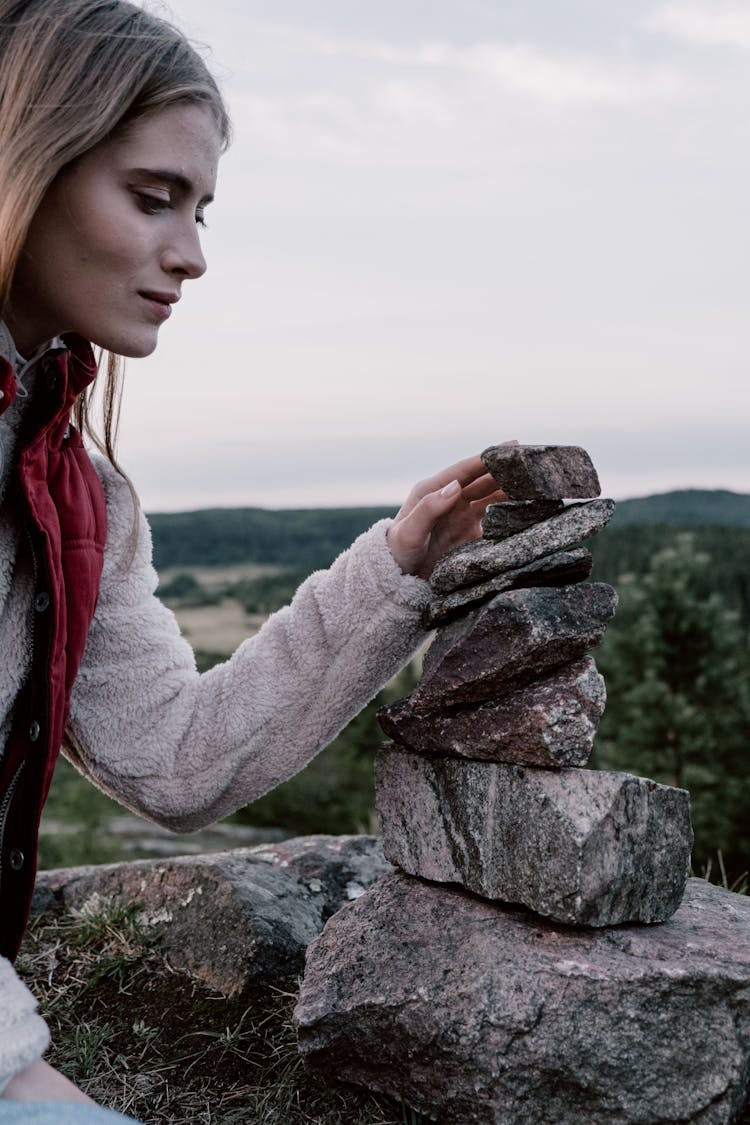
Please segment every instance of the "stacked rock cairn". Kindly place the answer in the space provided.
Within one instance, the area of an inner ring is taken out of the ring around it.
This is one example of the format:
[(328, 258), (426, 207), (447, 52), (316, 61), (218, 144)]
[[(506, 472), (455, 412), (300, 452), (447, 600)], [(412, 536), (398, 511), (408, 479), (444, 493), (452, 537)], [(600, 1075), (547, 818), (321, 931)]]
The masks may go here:
[(426, 655), (420, 683), (410, 697), (380, 711), (379, 722), (392, 741), (380, 751), (376, 769), (376, 796), (386, 857), (410, 876), (458, 885), (488, 900), (523, 905), (539, 914), (569, 925), (603, 927), (629, 922), (655, 923), (667, 920), (680, 904), (689, 870), (692, 835), (687, 792), (631, 775), (586, 768), (605, 703), (605, 686), (588, 651), (600, 642), (618, 600), (611, 586), (589, 581), (592, 554), (578, 544), (607, 526), (615, 502), (601, 498), (597, 472), (584, 449), (570, 446), (498, 445), (484, 451), (483, 461), (509, 500), (489, 507), (483, 522), (483, 538), (451, 551), (437, 566), (431, 579), (435, 597), (426, 612), (426, 623), (438, 631)]

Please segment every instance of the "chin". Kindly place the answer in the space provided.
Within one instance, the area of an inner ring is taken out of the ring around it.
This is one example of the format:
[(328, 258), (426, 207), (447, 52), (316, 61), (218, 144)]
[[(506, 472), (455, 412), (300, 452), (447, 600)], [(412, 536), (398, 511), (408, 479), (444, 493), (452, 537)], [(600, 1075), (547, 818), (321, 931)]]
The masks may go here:
[(90, 336), (92, 343), (108, 352), (132, 359), (145, 358), (153, 353), (157, 347), (158, 339), (157, 334), (136, 338), (131, 336), (121, 337), (102, 334), (101, 336)]

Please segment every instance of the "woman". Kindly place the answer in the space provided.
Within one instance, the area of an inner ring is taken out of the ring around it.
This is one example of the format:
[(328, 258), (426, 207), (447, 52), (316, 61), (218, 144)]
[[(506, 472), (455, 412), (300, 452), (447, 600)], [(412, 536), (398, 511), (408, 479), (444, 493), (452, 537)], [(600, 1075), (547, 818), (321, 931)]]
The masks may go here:
[[(41, 1058), (49, 1036), (11, 965), (24, 929), (33, 882), (38, 822), (59, 746), (94, 783), (136, 812), (178, 831), (193, 830), (258, 797), (305, 765), (406, 661), (424, 636), (419, 616), (430, 594), (425, 579), (444, 550), (477, 534), (485, 504), (502, 495), (473, 457), (416, 486), (394, 521), (379, 522), (331, 566), (304, 582), (290, 606), (275, 616), (225, 664), (201, 676), (172, 616), (156, 599), (148, 529), (113, 455), (119, 357), (150, 355), (185, 281), (199, 278), (205, 270), (198, 229), (214, 192), (218, 159), (230, 136), (228, 118), (219, 91), (201, 59), (174, 28), (123, 0), (0, 0), (0, 640), (4, 669), (0, 676), (0, 959), (0, 1121), (8, 1119), (13, 1103), (32, 1122), (31, 1101), (81, 1103), (69, 1120), (111, 1119)], [(98, 440), (89, 423), (88, 402), (96, 373), (91, 344), (107, 351), (105, 434)], [(101, 451), (91, 458), (82, 445), (81, 432)]]

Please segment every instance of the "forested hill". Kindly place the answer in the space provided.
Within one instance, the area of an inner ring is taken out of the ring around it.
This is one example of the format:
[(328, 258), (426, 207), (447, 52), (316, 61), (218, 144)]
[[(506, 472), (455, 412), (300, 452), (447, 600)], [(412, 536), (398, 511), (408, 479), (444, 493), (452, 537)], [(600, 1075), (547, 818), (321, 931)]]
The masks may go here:
[[(155, 561), (158, 570), (176, 566), (225, 565), (240, 563), (257, 563), (287, 566), (303, 571), (326, 565), (361, 532), (382, 517), (395, 514), (393, 508), (363, 508), (276, 510), (256, 508), (234, 509), (212, 509), (150, 516), (154, 539)], [(619, 539), (618, 531), (637, 525), (650, 525), (651, 531), (639, 537), (643, 546), (654, 547), (669, 529), (704, 528), (750, 528), (750, 495), (720, 490), (683, 490), (619, 502), (608, 536)]]
[(362, 508), (278, 510), (256, 508), (212, 509), (149, 516), (154, 540), (154, 560), (157, 568), (225, 565), (252, 563), (292, 567), (301, 572), (326, 566), (360, 534), (378, 520), (394, 514), (395, 508)]
[(619, 502), (613, 520), (613, 527), (637, 524), (658, 524), (676, 526), (683, 528), (699, 526), (726, 527), (750, 527), (750, 494), (738, 493), (726, 490), (704, 490), (691, 489), (668, 492), (651, 496)]

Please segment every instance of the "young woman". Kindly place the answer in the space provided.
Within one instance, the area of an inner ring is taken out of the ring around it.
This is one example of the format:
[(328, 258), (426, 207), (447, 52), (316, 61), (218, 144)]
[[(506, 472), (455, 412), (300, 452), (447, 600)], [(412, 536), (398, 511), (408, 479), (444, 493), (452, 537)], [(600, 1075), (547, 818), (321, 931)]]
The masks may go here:
[[(175, 28), (123, 0), (0, 0), (0, 652), (0, 1090), (0, 1120), (47, 1120), (30, 1102), (57, 1102), (54, 1121), (110, 1119), (42, 1059), (48, 1032), (11, 964), (22, 938), (33, 884), (38, 823), (59, 746), (92, 782), (135, 811), (174, 830), (193, 830), (252, 800), (298, 771), (400, 669), (423, 638), (419, 615), (430, 594), (425, 578), (447, 548), (475, 536), (486, 504), (500, 496), (477, 457), (467, 459), (415, 487), (395, 520), (377, 523), (330, 567), (304, 582), (290, 606), (275, 615), (224, 664), (201, 676), (172, 616), (155, 597), (148, 528), (113, 454), (119, 356), (148, 356), (185, 283), (205, 272), (198, 230), (215, 189), (217, 164), (230, 130), (219, 90), (199, 57)], [(100, 440), (91, 430), (88, 406), (94, 379), (105, 384), (106, 427)], [(109, 354), (98, 377), (92, 344)], [(101, 451), (92, 457), (84, 448), (82, 434)]]

